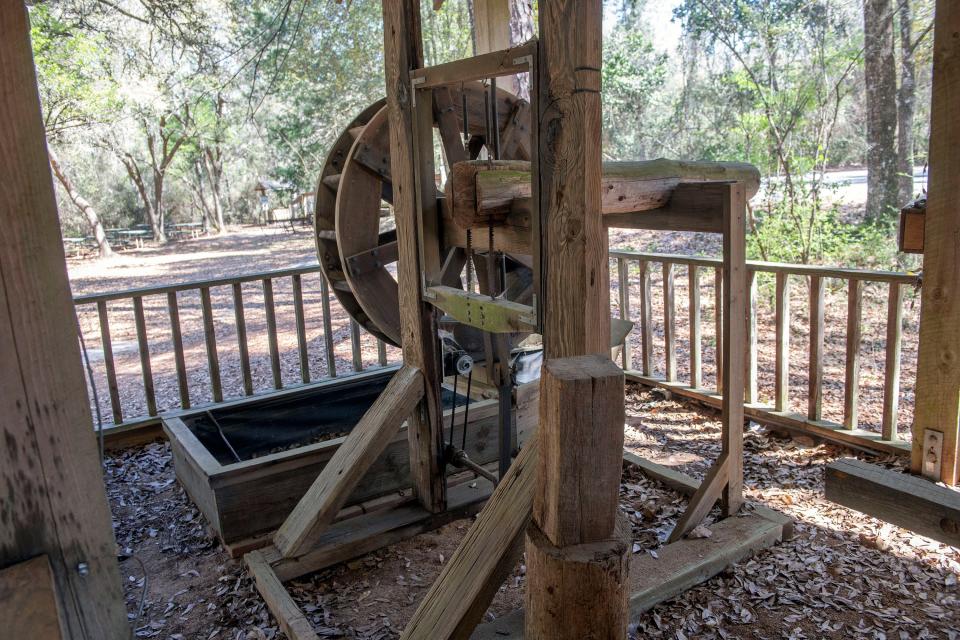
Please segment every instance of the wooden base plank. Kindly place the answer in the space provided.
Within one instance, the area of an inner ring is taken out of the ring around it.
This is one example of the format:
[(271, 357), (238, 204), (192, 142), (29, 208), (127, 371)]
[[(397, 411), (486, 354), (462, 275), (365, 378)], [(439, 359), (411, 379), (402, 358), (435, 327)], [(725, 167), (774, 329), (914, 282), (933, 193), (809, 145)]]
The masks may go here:
[(952, 546), (960, 548), (960, 493), (922, 478), (887, 469), (856, 459), (842, 459), (829, 464), (825, 470), (825, 496), (829, 500)]
[(290, 640), (319, 640), (310, 622), (304, 615), (282, 584), (281, 580), (276, 575), (261, 551), (252, 551), (245, 556), (244, 560), (255, 581), (258, 590), (283, 631)]
[(492, 486), (488, 481), (479, 478), (474, 482), (461, 484), (450, 488), (448, 495), (448, 509), (440, 514), (431, 514), (418, 504), (410, 504), (386, 511), (371, 513), (338, 522), (326, 530), (316, 541), (316, 546), (304, 555), (291, 558), (283, 558), (275, 547), (267, 547), (261, 551), (281, 581), (287, 581), (351, 559), (430, 530), (435, 529), (457, 519), (470, 516), (479, 511), (492, 492)]
[[(710, 526), (713, 535), (709, 538), (684, 539), (658, 549), (658, 559), (648, 555), (631, 557), (631, 594), (629, 602), (630, 619), (634, 620), (653, 607), (715, 576), (731, 565), (781, 541), (783, 524), (772, 521), (757, 513), (745, 516), (728, 518)], [(497, 620), (478, 626), (470, 640), (521, 640), (524, 636), (524, 611), (517, 610)]]

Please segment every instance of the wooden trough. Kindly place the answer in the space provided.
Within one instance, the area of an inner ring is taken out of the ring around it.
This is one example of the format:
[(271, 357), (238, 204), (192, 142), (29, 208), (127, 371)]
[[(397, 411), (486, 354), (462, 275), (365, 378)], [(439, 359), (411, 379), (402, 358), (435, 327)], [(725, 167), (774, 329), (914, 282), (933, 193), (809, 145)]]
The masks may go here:
[[(171, 445), (176, 477), (224, 544), (234, 555), (267, 544), (271, 533), (282, 523), (372, 403), (398, 369), (390, 367), (258, 398), (249, 398), (222, 404), (211, 410), (184, 411), (162, 420)], [(405, 424), (359, 483), (338, 516), (340, 520), (398, 504), (411, 498), (407, 430)], [(497, 398), (473, 400), (469, 404), (466, 449), (471, 459), (483, 465), (498, 460)], [(536, 418), (535, 382), (517, 392), (521, 401), (515, 422), (521, 440)], [(458, 447), (462, 433), (465, 396), (458, 392), (454, 431)], [(444, 393), (444, 424), (449, 428), (454, 395), (448, 388)], [(448, 475), (462, 470), (448, 466)]]

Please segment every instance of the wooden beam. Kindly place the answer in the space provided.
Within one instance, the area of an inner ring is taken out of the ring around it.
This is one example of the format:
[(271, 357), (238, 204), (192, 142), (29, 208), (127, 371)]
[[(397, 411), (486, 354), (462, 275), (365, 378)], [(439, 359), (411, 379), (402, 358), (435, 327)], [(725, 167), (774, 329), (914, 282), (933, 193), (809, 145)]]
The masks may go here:
[(473, 0), (476, 54), (479, 55), (509, 48), (511, 44), (510, 37), (510, 0)]
[(31, 48), (28, 12), (23, 2), (3, 2), (0, 13), (0, 119), (0, 175), (4, 175), (0, 196), (0, 363), (0, 410), (5, 440), (0, 449), (0, 485), (5, 489), (0, 511), (0, 568), (44, 554), (49, 556), (66, 637), (76, 639), (127, 638), (130, 634), (115, 553), (115, 545), (77, 337), (78, 327), (68, 279)]
[(64, 624), (59, 613), (58, 596), (48, 555), (42, 555), (0, 570), (0, 629), (4, 630), (6, 637), (27, 640), (62, 640), (64, 636)]
[(494, 50), (472, 57), (415, 70), (411, 74), (418, 90), (508, 75), (531, 71), (529, 58), (535, 51), (535, 43), (531, 42), (512, 47), (505, 47), (499, 50)]
[(856, 459), (840, 459), (829, 464), (825, 471), (825, 497), (834, 502), (955, 547), (960, 547), (960, 494), (951, 489), (939, 486), (928, 480), (878, 466)]
[(274, 572), (261, 551), (255, 550), (245, 555), (244, 561), (256, 584), (257, 589), (261, 595), (283, 631), (290, 640), (318, 640), (319, 636), (314, 632), (312, 625), (302, 612)]
[(424, 380), (419, 370), (407, 365), (398, 371), (358, 424), (354, 427), (320, 474), (274, 536), (274, 544), (284, 557), (302, 555), (314, 544), (317, 538), (334, 520), (354, 489), (422, 398), (424, 391)]
[(449, 286), (428, 287), (427, 292), (433, 305), (442, 310), (448, 315), (464, 324), (478, 328), (490, 333), (536, 332), (535, 310), (531, 307), (502, 298), (495, 298), (485, 294), (472, 292)]
[(410, 70), (423, 66), (423, 57), (420, 24), (420, 6), (418, 0), (383, 0), (384, 44), (394, 210), (397, 226), (398, 263), (397, 274), (401, 315), (401, 331), (404, 363), (421, 370), (425, 381), (425, 393), (419, 409), (412, 416), (409, 430), (411, 475), (421, 504), (431, 512), (441, 512), (445, 505), (445, 485), (441, 468), (441, 455), (443, 444), (439, 383), (442, 373), (439, 352), (435, 309), (422, 301), (420, 256), (418, 248), (417, 219), (417, 177), (415, 173), (413, 115)]
[(591, 355), (548, 360), (541, 371), (541, 405), (539, 439), (542, 452), (539, 463), (537, 489), (534, 499), (534, 518), (543, 534), (558, 548), (609, 539), (614, 530), (619, 509), (619, 493), (624, 435), (623, 372), (607, 356)]
[(911, 469), (918, 473), (922, 470), (924, 433), (928, 430), (943, 432), (943, 451), (940, 480), (951, 485), (957, 484), (958, 425), (960, 421), (960, 341), (957, 336), (960, 325), (960, 297), (957, 293), (960, 275), (960, 209), (956, 205), (956, 194), (960, 181), (960, 156), (956, 151), (960, 144), (960, 120), (956, 116), (960, 100), (960, 38), (955, 37), (960, 30), (960, 4), (949, 0), (937, 0), (935, 12), (930, 140), (930, 173), (924, 229), (924, 255), (914, 423)]
[(401, 636), (402, 640), (443, 640), (468, 638), (485, 611), (503, 580), (517, 559), (519, 548), (517, 544), (530, 519), (537, 465), (540, 452), (538, 437), (533, 437), (523, 448), (492, 496), (426, 595)]

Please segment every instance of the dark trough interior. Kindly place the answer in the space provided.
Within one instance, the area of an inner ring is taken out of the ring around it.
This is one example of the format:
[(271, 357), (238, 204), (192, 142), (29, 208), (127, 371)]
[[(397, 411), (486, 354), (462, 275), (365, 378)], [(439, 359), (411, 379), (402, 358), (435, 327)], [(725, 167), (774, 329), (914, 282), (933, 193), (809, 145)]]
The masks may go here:
[[(220, 464), (226, 465), (344, 435), (357, 424), (389, 382), (397, 368), (391, 367), (378, 374), (364, 377), (360, 380), (343, 380), (292, 396), (261, 400), (251, 399), (240, 406), (217, 409), (183, 419), (184, 423)], [(443, 409), (449, 409), (453, 404), (453, 392), (443, 388), (442, 397)], [(466, 404), (466, 396), (457, 393), (457, 407)]]

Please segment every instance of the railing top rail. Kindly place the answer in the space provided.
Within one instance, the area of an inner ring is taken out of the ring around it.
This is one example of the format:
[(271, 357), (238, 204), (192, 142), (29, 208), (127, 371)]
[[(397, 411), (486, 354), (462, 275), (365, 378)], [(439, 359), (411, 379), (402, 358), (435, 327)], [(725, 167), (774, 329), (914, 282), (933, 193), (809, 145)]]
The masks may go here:
[[(782, 273), (801, 276), (814, 275), (829, 278), (852, 279), (875, 282), (896, 282), (913, 285), (919, 281), (919, 275), (901, 272), (849, 268), (815, 265), (809, 265), (755, 261), (747, 261), (748, 269), (761, 272)], [(609, 251), (611, 258), (637, 259), (653, 262), (661, 262), (708, 267), (716, 267), (722, 265), (719, 258), (674, 254), (652, 253), (624, 250)]]
[(320, 271), (320, 267), (317, 263), (290, 268), (205, 280), (199, 280), (167, 285), (138, 288), (95, 294), (89, 294), (74, 297), (74, 304), (88, 304), (153, 295), (220, 286), (228, 286), (233, 284), (280, 278)]

